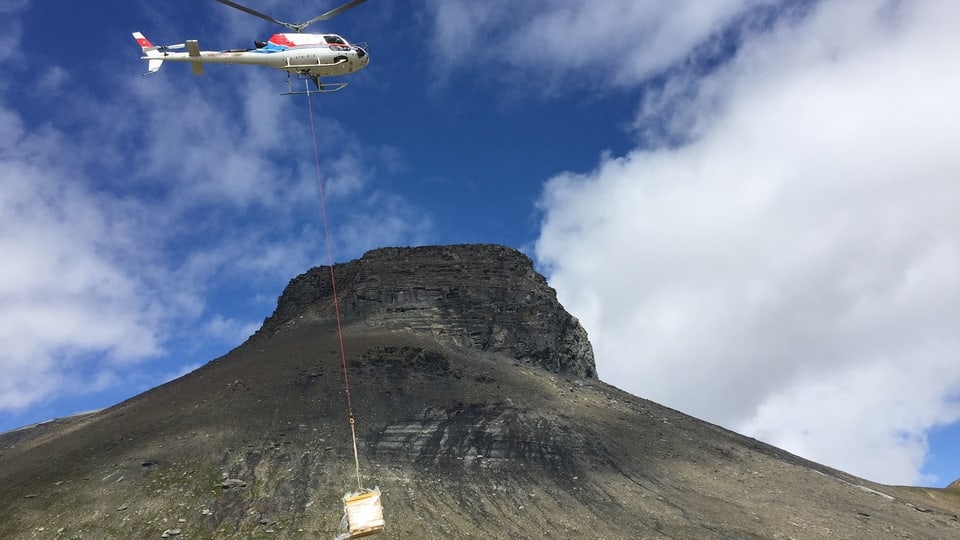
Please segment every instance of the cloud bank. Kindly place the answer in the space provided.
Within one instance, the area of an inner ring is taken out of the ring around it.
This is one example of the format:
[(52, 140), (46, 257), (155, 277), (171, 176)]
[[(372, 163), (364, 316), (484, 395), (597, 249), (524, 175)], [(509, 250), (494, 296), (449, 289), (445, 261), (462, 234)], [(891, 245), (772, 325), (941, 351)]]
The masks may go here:
[[(560, 174), (546, 184), (541, 202), (543, 221), (535, 252), (565, 306), (580, 317), (595, 346), (600, 377), (633, 392), (870, 479), (892, 483), (929, 482), (921, 474), (930, 428), (960, 420), (960, 181), (960, 109), (955, 105), (960, 86), (959, 8), (945, 2), (827, 2), (782, 16), (767, 26), (745, 29), (739, 47), (718, 68), (707, 71), (675, 70), (642, 101), (635, 122), (639, 148), (623, 156), (603, 156), (593, 172)], [(672, 126), (674, 143), (644, 138), (652, 118)], [(662, 56), (651, 46), (640, 42), (636, 53)]]

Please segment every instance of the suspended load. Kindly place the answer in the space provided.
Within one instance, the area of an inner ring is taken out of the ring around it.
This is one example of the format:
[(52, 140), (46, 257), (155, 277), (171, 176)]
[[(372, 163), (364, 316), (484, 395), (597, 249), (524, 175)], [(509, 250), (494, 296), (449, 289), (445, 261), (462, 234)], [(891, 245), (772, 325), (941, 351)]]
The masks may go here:
[(344, 507), (344, 516), (341, 522), (340, 533), (335, 540), (345, 540), (370, 536), (383, 531), (385, 526), (380, 496), (381, 492), (377, 486), (371, 490), (365, 490), (355, 493), (348, 493), (343, 497)]

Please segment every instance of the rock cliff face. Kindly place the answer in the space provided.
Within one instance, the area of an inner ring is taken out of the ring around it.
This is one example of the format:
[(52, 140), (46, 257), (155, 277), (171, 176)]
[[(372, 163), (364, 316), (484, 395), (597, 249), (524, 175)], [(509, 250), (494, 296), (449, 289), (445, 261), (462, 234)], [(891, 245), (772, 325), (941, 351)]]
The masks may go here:
[[(554, 294), (521, 253), (494, 246), (449, 247), (377, 250), (336, 268), (337, 287), (344, 314), (343, 343), (352, 396), (363, 486), (382, 488), (386, 529), (379, 538), (680, 539), (960, 538), (960, 496), (953, 490), (927, 490), (878, 485), (829, 468), (623, 392), (596, 379), (590, 347), (579, 324), (557, 304)], [(0, 539), (95, 538), (283, 539), (334, 538), (342, 515), (341, 496), (357, 487), (329, 270), (320, 267), (293, 280), (260, 331), (243, 345), (193, 372), (103, 411), (54, 421), (0, 435)]]
[[(450, 246), (407, 248), (385, 248), (369, 252), (360, 259), (336, 267), (335, 276), (342, 318), (346, 324), (359, 322), (372, 329), (386, 329), (430, 335), (442, 343), (468, 349), (500, 353), (525, 363), (539, 366), (556, 373), (563, 373), (594, 379), (596, 372), (592, 348), (583, 327), (557, 302), (556, 293), (534, 269), (532, 261), (518, 251), (495, 245), (455, 245)], [(283, 331), (284, 326), (306, 315), (322, 318), (333, 317), (333, 289), (329, 267), (318, 267), (292, 280), (280, 298), (276, 312), (267, 319), (258, 335), (272, 335)]]

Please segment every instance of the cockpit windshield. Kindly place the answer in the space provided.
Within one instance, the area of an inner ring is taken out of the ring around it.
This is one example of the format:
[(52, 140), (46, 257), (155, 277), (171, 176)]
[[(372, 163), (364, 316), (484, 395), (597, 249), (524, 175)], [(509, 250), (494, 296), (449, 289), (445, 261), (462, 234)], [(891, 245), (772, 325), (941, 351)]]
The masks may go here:
[(327, 44), (332, 44), (347, 45), (347, 42), (341, 37), (337, 35), (324, 35), (323, 37)]

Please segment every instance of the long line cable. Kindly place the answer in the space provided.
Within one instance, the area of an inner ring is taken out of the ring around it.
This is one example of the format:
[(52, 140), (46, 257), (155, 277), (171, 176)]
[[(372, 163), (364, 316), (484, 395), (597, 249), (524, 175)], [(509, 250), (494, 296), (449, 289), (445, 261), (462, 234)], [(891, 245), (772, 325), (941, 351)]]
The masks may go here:
[(330, 275), (333, 297), (339, 347), (342, 366), (349, 423), (352, 439), (358, 490), (362, 490), (355, 423), (353, 412), (342, 329), (339, 300), (337, 291), (332, 250), (321, 170), (317, 137), (312, 107), (311, 92), (308, 86), (306, 91), (308, 110), (312, 135), (317, 181), (319, 191), (326, 248), (329, 263)]

